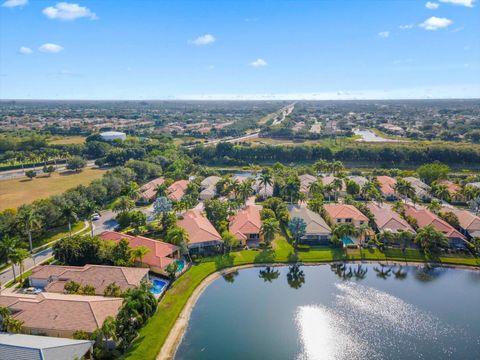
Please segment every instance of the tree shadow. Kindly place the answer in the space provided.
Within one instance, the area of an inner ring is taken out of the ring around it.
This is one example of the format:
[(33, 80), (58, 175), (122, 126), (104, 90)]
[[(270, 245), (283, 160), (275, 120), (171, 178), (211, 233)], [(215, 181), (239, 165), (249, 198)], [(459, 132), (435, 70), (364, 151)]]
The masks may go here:
[(234, 262), (234, 256), (231, 254), (222, 254), (224, 255), (217, 256), (215, 257), (215, 261), (216, 269), (218, 270), (233, 266)]

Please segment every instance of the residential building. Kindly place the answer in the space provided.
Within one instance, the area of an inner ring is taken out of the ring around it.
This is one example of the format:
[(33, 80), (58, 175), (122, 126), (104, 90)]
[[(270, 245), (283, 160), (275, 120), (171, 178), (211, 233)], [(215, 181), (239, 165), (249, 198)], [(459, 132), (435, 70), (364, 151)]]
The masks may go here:
[(478, 188), (480, 188), (480, 182), (470, 182), (472, 183), (468, 183), (464, 186), (472, 186)]
[(460, 232), (464, 235), (469, 238), (480, 237), (480, 217), (467, 210), (450, 207), (443, 207), (440, 212), (453, 212), (457, 217), (459, 221), (460, 227)]
[(156, 190), (158, 186), (162, 185), (165, 181), (163, 177), (159, 177), (145, 184), (139, 189), (140, 191), (140, 197), (143, 202), (152, 202), (157, 197)]
[(217, 193), (216, 189), (216, 185), (221, 179), (221, 177), (215, 176), (209, 176), (204, 179), (201, 183), (201, 191), (199, 195), (200, 199), (203, 200), (211, 199), (215, 197)]
[(234, 216), (230, 217), (229, 222), (229, 230), (243, 245), (247, 245), (250, 242), (258, 242), (259, 238), (260, 231), (262, 224), (259, 207), (255, 205), (249, 205), (239, 210)]
[(201, 184), (201, 189), (205, 189), (213, 186), (214, 188), (221, 179), (221, 177), (217, 176), (209, 176), (202, 180)]
[(397, 197), (395, 190), (396, 181), (394, 178), (387, 176), (378, 176), (376, 177), (380, 185), (380, 192), (383, 197), (388, 200), (395, 200)]
[(299, 176), (300, 186), (300, 192), (302, 192), (306, 194), (308, 194), (309, 190), (311, 184), (317, 180), (318, 179), (314, 176), (309, 174), (303, 174)]
[(425, 202), (427, 202), (431, 201), (432, 197), (430, 193), (431, 189), (431, 187), (419, 179), (414, 177), (404, 177), (406, 178), (402, 178), (411, 185), (414, 189), (417, 198)]
[(263, 199), (273, 196), (273, 182), (272, 180), (272, 185), (268, 184), (261, 184), (261, 181), (258, 177), (253, 184), (253, 189), (257, 196)]
[(324, 207), (327, 215), (333, 224), (342, 224), (346, 223), (348, 224), (352, 224), (357, 228), (364, 224), (368, 224), (368, 219), (362, 212), (352, 205), (346, 204), (325, 204)]
[(183, 213), (183, 218), (177, 221), (177, 225), (182, 228), (187, 232), (189, 237), (188, 246), (190, 250), (201, 251), (207, 248), (222, 246), (223, 242), (219, 233), (206, 217), (198, 210), (193, 209)]
[(303, 220), (306, 224), (306, 228), (305, 235), (301, 239), (301, 243), (309, 244), (322, 245), (328, 245), (330, 241), (331, 235), (331, 231), (330, 227), (326, 224), (325, 220), (318, 214), (308, 209), (306, 205), (302, 204), (303, 205), (289, 205), (288, 208), (290, 219), (299, 218)]
[(135, 248), (141, 246), (146, 247), (149, 251), (141, 260), (137, 260), (142, 267), (147, 267), (152, 271), (161, 274), (165, 274), (165, 268), (170, 264), (180, 258), (180, 248), (175, 245), (156, 240), (141, 236), (133, 236), (113, 231), (105, 231), (99, 237), (104, 240), (117, 242), (124, 238), (128, 241), (131, 248)]
[(368, 180), (366, 177), (362, 176), (359, 176), (354, 175), (346, 177), (348, 178), (348, 179), (354, 182), (362, 189), (367, 182), (368, 184)]
[(397, 233), (403, 231), (409, 232), (415, 235), (415, 230), (410, 226), (408, 222), (401, 217), (398, 213), (392, 210), (388, 204), (370, 203), (367, 206), (370, 211), (375, 218), (374, 222), (376, 227), (378, 231), (389, 231), (393, 233)]
[(433, 226), (436, 230), (441, 232), (447, 237), (449, 242), (449, 246), (453, 248), (462, 248), (462, 249), (466, 247), (466, 237), (453, 227), (445, 221), (429, 210), (422, 207), (406, 204), (405, 207), (405, 215), (410, 216), (415, 219), (418, 225), (419, 229), (423, 228), (429, 225)]
[(41, 288), (48, 292), (63, 293), (65, 292), (64, 288), (66, 283), (73, 281), (83, 286), (90, 285), (94, 287), (96, 295), (103, 295), (106, 288), (113, 283), (120, 287), (122, 292), (135, 287), (139, 286), (142, 281), (148, 281), (148, 269), (144, 268), (125, 267), (98, 265), (72, 266), (44, 265), (40, 265), (33, 269), (32, 273), (29, 277), (29, 284), (33, 287)]
[(82, 359), (88, 352), (93, 350), (93, 341), (87, 340), (77, 340), (44, 336), (26, 335), (22, 334), (0, 333), (0, 359), (33, 360), (63, 360)]
[(189, 182), (188, 180), (179, 180), (170, 185), (167, 189), (167, 195), (169, 199), (175, 201), (179, 201), (182, 199), (186, 192)]
[(452, 202), (463, 202), (466, 200), (465, 199), (461, 192), (462, 188), (460, 185), (448, 180), (442, 180), (437, 183), (446, 186)]
[(90, 334), (100, 327), (108, 316), (116, 317), (119, 310), (122, 305), (123, 299), (110, 297), (78, 295), (69, 295), (45, 292), (38, 295), (29, 295), (3, 291), (0, 296), (0, 307), (6, 307), (10, 309), (12, 318), (23, 321), (22, 332), (28, 334), (36, 335), (40, 334), (50, 336), (71, 338), (76, 330), (82, 330)]

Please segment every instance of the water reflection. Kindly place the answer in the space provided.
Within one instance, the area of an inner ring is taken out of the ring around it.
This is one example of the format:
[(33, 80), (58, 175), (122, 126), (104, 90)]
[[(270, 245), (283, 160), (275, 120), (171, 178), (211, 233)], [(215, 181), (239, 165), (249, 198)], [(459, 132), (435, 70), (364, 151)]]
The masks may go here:
[(427, 265), (426, 266), (420, 267), (415, 268), (415, 279), (419, 280), (421, 282), (430, 282), (435, 280), (444, 274), (446, 270), (446, 269), (441, 268)]
[(227, 282), (230, 283), (234, 283), (235, 279), (239, 274), (239, 272), (238, 271), (234, 271), (223, 275), (223, 279)]
[(351, 280), (349, 279), (361, 280), (365, 279), (368, 272), (368, 269), (360, 264), (355, 267), (353, 266), (349, 266), (345, 263), (336, 263), (330, 265), (330, 270), (343, 280)]
[(295, 265), (290, 266), (287, 275), (287, 281), (290, 287), (294, 289), (298, 289), (302, 287), (302, 286), (305, 282), (305, 275), (298, 264), (293, 264)]
[(392, 272), (397, 280), (405, 280), (407, 277), (407, 273), (403, 268), (402, 266), (398, 266), (398, 269), (392, 271)]
[(272, 267), (269, 266), (259, 271), (259, 278), (263, 279), (265, 281), (263, 282), (268, 282), (270, 283), (277, 279), (279, 277), (280, 273), (278, 270)]
[(377, 277), (378, 277), (385, 280), (389, 277), (390, 277), (392, 270), (392, 268), (384, 264), (380, 264), (379, 263), (380, 267), (374, 267), (374, 271), (376, 272)]

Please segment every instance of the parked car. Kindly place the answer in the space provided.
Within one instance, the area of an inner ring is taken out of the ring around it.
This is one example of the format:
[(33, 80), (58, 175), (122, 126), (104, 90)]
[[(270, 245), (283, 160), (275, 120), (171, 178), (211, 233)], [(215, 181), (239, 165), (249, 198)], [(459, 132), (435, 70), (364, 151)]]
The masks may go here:
[(100, 219), (101, 216), (97, 213), (95, 213), (96, 214), (93, 214), (91, 219), (93, 220), (91, 221), (96, 221)]
[(42, 292), (42, 290), (38, 288), (32, 287), (30, 287), (23, 290), (24, 295), (25, 294), (29, 294), (36, 295)]

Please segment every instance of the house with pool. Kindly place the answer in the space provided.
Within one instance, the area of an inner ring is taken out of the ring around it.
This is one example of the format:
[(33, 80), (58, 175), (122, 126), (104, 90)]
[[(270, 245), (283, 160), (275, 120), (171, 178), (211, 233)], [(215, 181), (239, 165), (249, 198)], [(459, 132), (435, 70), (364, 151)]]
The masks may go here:
[(444, 206), (440, 211), (444, 213), (449, 212), (453, 212), (457, 217), (459, 221), (460, 229), (459, 227), (460, 232), (468, 238), (473, 238), (480, 237), (480, 217), (472, 213), (471, 211), (463, 209), (459, 209), (452, 206)]
[(299, 205), (289, 205), (288, 208), (290, 219), (295, 218), (299, 218), (303, 220), (306, 224), (305, 235), (300, 239), (300, 243), (304, 244), (315, 245), (329, 245), (330, 240), (331, 236), (331, 230), (325, 221), (319, 214), (314, 212), (307, 208), (305, 204)]
[(140, 285), (142, 281), (149, 281), (149, 269), (145, 268), (126, 267), (99, 265), (71, 266), (45, 265), (39, 265), (32, 270), (32, 274), (28, 277), (29, 285), (32, 287), (43, 289), (44, 291), (56, 293), (65, 293), (65, 286), (68, 282), (72, 281), (82, 286), (89, 285), (95, 287), (95, 295), (103, 296), (106, 288), (110, 285), (114, 284), (119, 287), (122, 292)]
[(148, 248), (149, 252), (145, 255), (139, 263), (140, 266), (148, 268), (153, 272), (162, 275), (167, 275), (165, 269), (170, 264), (176, 261), (181, 269), (183, 270), (184, 265), (183, 260), (181, 260), (180, 248), (178, 246), (160, 241), (141, 236), (133, 236), (113, 231), (106, 231), (99, 235), (101, 240), (119, 242), (120, 240), (125, 239), (129, 242), (129, 247), (134, 248), (142, 246)]
[(391, 206), (387, 204), (383, 204), (372, 202), (367, 205), (367, 207), (370, 211), (374, 217), (374, 221), (375, 225), (377, 231), (389, 231), (393, 233), (398, 233), (404, 231), (414, 234), (416, 233), (415, 231), (406, 220), (401, 217), (398, 213), (392, 210)]
[[(332, 225), (351, 224), (357, 229), (368, 224), (369, 219), (362, 212), (352, 205), (348, 204), (325, 204), (324, 207), (326, 214)], [(344, 246), (356, 246), (363, 242), (368, 241), (373, 234), (371, 231), (367, 231), (367, 233), (362, 235), (359, 237), (355, 237), (353, 236), (342, 239)]]
[(188, 246), (189, 250), (194, 253), (200, 253), (218, 248), (223, 246), (223, 242), (219, 233), (207, 218), (200, 210), (192, 209), (185, 212), (177, 222), (178, 226), (186, 231), (189, 237)]

